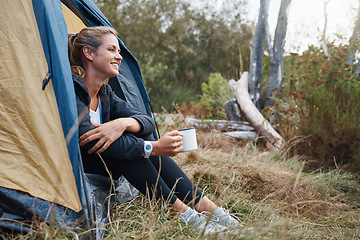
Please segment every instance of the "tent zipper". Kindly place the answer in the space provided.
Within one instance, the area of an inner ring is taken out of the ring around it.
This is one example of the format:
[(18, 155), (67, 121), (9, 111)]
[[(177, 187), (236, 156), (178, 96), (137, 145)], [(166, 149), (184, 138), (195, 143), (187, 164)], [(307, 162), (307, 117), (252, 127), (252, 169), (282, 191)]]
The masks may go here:
[(46, 90), (45, 89), (49, 82), (51, 77), (51, 75), (50, 71), (48, 71), (45, 76), (42, 82), (42, 90)]

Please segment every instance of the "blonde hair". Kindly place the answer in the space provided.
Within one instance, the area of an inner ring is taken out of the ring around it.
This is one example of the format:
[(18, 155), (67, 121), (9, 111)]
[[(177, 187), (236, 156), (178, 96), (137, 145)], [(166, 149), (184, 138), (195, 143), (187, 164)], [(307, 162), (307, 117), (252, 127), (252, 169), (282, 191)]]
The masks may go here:
[(68, 35), (68, 54), (71, 67), (72, 71), (79, 76), (84, 77), (85, 73), (84, 56), (82, 51), (83, 47), (88, 46), (95, 52), (102, 43), (102, 36), (106, 34), (112, 34), (117, 36), (117, 32), (113, 28), (104, 26), (98, 26), (96, 27), (87, 27), (82, 29), (79, 33), (69, 32)]

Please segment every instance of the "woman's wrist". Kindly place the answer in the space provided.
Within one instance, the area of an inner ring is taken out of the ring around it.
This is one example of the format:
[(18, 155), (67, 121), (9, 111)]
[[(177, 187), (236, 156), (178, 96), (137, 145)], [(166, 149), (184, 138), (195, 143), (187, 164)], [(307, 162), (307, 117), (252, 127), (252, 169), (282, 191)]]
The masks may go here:
[(150, 141), (153, 147), (152, 151), (150, 155), (151, 156), (159, 156), (160, 154), (158, 153), (159, 149), (159, 142), (157, 141)]

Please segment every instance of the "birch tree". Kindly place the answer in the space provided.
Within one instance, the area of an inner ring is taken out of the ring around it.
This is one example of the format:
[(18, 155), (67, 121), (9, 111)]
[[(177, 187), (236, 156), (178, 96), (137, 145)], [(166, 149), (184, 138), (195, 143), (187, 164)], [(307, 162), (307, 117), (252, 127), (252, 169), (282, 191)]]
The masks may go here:
[(321, 44), (323, 49), (326, 56), (329, 56), (327, 45), (326, 38), (326, 34), (328, 19), (327, 11), (327, 7), (330, 1), (331, 0), (324, 0), (324, 20), (325, 20), (324, 24), (323, 35), (322, 33)]
[[(360, 0), (359, 0), (359, 4), (358, 11), (357, 19), (355, 25), (352, 36), (351, 36), (349, 44), (350, 47), (348, 57), (347, 64), (351, 65), (354, 64), (355, 59), (355, 55), (358, 50), (359, 50), (360, 44)], [(356, 69), (356, 73), (359, 74), (360, 70), (360, 61), (358, 61)]]
[(269, 72), (268, 85), (266, 99), (265, 103), (265, 107), (270, 107), (272, 102), (272, 94), (275, 88), (280, 89), (282, 83), (283, 73), (283, 59), (285, 40), (287, 28), (288, 18), (288, 14), (290, 6), (291, 0), (282, 0), (281, 2), (280, 9), (278, 17), (274, 40), (274, 46), (271, 45), (271, 40), (269, 30), (267, 36), (268, 41), (269, 57)]
[(250, 95), (256, 107), (260, 110), (260, 100), (262, 83), (263, 63), (265, 42), (268, 26), (268, 12), (269, 4), (270, 0), (260, 0), (260, 9), (258, 21), (256, 27), (255, 34), (253, 39), (252, 52), (250, 66), (250, 72), (249, 79), (251, 87)]
[(283, 58), (285, 41), (288, 18), (288, 13), (291, 1), (292, 0), (282, 0), (281, 3), (275, 33), (274, 42), (272, 42), (268, 24), (268, 11), (270, 0), (260, 0), (260, 8), (258, 21), (256, 27), (252, 49), (252, 54), (250, 66), (250, 74), (249, 79), (251, 88), (250, 95), (256, 107), (259, 109), (261, 108), (260, 103), (262, 83), (262, 74), (264, 51), (265, 43), (267, 43), (269, 54), (269, 70), (268, 87), (266, 93), (265, 107), (270, 107), (271, 103), (272, 93), (275, 88), (280, 88), (282, 82), (283, 72)]
[[(262, 115), (259, 110), (260, 108), (260, 100), (262, 80), (262, 75), (264, 51), (265, 43), (267, 42), (269, 53), (269, 79), (267, 97), (270, 100), (266, 102), (266, 104), (271, 105), (272, 89), (275, 87), (280, 87), (282, 77), (283, 61), (283, 57), (288, 15), (288, 11), (291, 0), (282, 0), (278, 17), (277, 26), (275, 32), (274, 47), (272, 43), (267, 19), (270, 0), (261, 0), (260, 10), (253, 43), (250, 70), (250, 74), (248, 78), (247, 72), (244, 72), (239, 81), (236, 82), (232, 79), (229, 83), (235, 95), (241, 110), (247, 119), (255, 129), (260, 138), (265, 144), (267, 148), (279, 150), (284, 146), (284, 140), (274, 129), (271, 125)], [(252, 84), (251, 97), (247, 90), (249, 78)]]

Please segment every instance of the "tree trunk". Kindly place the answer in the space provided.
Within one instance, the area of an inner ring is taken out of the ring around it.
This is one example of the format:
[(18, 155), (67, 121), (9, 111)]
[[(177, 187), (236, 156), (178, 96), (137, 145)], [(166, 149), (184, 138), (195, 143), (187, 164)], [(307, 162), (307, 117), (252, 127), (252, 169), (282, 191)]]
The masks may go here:
[(281, 87), (283, 75), (283, 59), (285, 40), (287, 27), (289, 7), (290, 7), (291, 0), (282, 0), (281, 3), (276, 29), (275, 32), (274, 45), (273, 49), (269, 44), (269, 54), (270, 58), (269, 67), (269, 77), (267, 93), (265, 104), (265, 107), (271, 107), (273, 101), (272, 98), (272, 94), (275, 89)]
[(327, 5), (329, 4), (330, 0), (324, 0), (324, 18), (325, 20), (323, 32), (321, 42), (322, 47), (324, 52), (326, 56), (329, 56), (327, 45), (326, 38), (326, 34), (328, 18), (327, 11)]
[(263, 62), (264, 50), (266, 35), (267, 31), (266, 31), (268, 23), (268, 16), (269, 0), (261, 0), (260, 5), (260, 9), (258, 21), (256, 27), (254, 38), (253, 42), (252, 51), (250, 66), (250, 81), (251, 89), (250, 94), (253, 101), (257, 108), (260, 109), (260, 102), (262, 79), (262, 74)]
[(262, 115), (255, 106), (251, 100), (248, 91), (248, 72), (244, 72), (241, 77), (237, 82), (233, 80), (229, 81), (229, 84), (233, 91), (240, 107), (245, 116), (254, 128), (260, 137), (259, 139), (264, 142), (265, 146), (269, 149), (273, 150), (273, 149), (277, 150), (282, 148), (284, 144), (283, 138), (275, 131), (271, 125)]
[[(352, 65), (354, 64), (355, 56), (355, 55), (358, 50), (360, 46), (360, 0), (359, 1), (358, 14), (354, 29), (349, 44), (350, 48), (348, 56), (347, 64)], [(358, 65), (359, 67), (359, 62)]]

